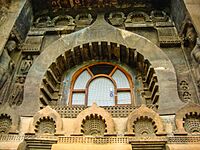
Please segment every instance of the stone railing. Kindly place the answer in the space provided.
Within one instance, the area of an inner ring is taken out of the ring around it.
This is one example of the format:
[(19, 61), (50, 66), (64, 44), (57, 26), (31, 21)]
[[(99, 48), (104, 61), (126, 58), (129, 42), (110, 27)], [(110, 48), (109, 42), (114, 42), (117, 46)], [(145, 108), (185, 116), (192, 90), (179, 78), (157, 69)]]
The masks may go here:
[[(79, 113), (88, 108), (87, 106), (71, 106), (73, 107), (66, 106), (62, 106), (56, 105), (58, 106), (50, 106), (54, 109), (60, 114), (61, 118), (76, 118)], [(103, 108), (109, 112), (114, 118), (117, 117), (125, 118), (128, 117), (129, 114), (135, 110), (135, 109), (141, 107), (139, 106), (135, 107), (130, 105), (125, 105), (127, 106), (105, 106), (101, 107)], [(148, 105), (147, 107), (154, 109), (154, 105)]]
[(200, 144), (200, 136), (172, 136), (168, 137), (164, 136), (123, 136), (120, 137), (114, 136), (105, 137), (107, 136), (101, 137), (93, 137), (87, 136), (89, 137), (83, 136), (48, 136), (28, 135), (13, 135), (1, 134), (0, 137), (0, 142), (21, 142), (24, 140), (31, 140), (35, 139), (40, 140), (51, 140), (60, 143), (65, 143), (72, 144), (81, 143), (104, 144), (108, 144), (123, 143), (128, 144), (138, 142), (164, 142), (170, 144), (189, 144), (187, 143), (194, 144)]
[(58, 143), (85, 143), (102, 144), (106, 144), (110, 143), (108, 144), (121, 143), (126, 143), (126, 144), (130, 143), (134, 141), (167, 141), (167, 138), (165, 137), (146, 137), (148, 136), (144, 137), (84, 137), (78, 136), (70, 137), (66, 137), (62, 136), (64, 137), (58, 137)]
[[(62, 118), (76, 118), (79, 113), (84, 110), (88, 108), (87, 106), (71, 106), (73, 107), (65, 106), (50, 106), (54, 109), (60, 114)], [(109, 112), (113, 117), (126, 117), (135, 109), (137, 108), (130, 105), (126, 105), (128, 106), (105, 106), (101, 108), (103, 108)]]
[(13, 142), (13, 141), (15, 142), (19, 142), (24, 140), (24, 136), (16, 135), (10, 135), (4, 134), (0, 134), (0, 142)]
[(200, 136), (176, 136), (174, 137), (169, 137), (168, 139), (168, 143), (183, 144), (191, 143), (196, 144), (200, 144)]

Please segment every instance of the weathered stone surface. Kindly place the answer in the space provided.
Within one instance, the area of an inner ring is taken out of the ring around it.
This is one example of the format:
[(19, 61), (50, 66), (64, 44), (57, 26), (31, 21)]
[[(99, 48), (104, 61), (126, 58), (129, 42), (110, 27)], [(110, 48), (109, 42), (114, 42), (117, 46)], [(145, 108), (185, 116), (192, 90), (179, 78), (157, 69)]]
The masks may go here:
[[(26, 1), (0, 0), (0, 136), (0, 149), (18, 149), (22, 150), (35, 149), (121, 149), (199, 149), (200, 140), (199, 131), (200, 133), (199, 84), (199, 40), (195, 40), (199, 33), (199, 17), (198, 13), (199, 1), (191, 0), (162, 0), (162, 4), (159, 0), (136, 0), (132, 1), (112, 0), (36, 0)], [(104, 106), (91, 105), (88, 99)], [(96, 98), (102, 96), (107, 97), (99, 102)], [(107, 88), (109, 85), (107, 79), (112, 84), (112, 88)], [(112, 99), (112, 106), (108, 100), (109, 95)], [(103, 82), (93, 85), (99, 79)], [(91, 94), (91, 87), (92, 83), (94, 88)]]

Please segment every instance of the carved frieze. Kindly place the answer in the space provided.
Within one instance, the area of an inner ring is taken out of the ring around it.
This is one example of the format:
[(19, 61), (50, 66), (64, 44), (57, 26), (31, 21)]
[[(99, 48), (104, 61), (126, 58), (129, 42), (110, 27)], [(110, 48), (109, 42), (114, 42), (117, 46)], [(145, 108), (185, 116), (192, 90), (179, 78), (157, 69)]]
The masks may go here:
[(158, 38), (160, 47), (171, 47), (178, 46), (178, 48), (181, 44), (181, 42), (176, 29), (175, 27), (156, 27), (158, 34)]
[(59, 15), (53, 18), (48, 17), (50, 16), (44, 16), (38, 17), (34, 23), (34, 25), (36, 28), (37, 29), (32, 28), (32, 30), (39, 31), (47, 32), (54, 31), (65, 31), (70, 32), (74, 31), (75, 27), (75, 25), (74, 18), (72, 16), (68, 15)]
[(29, 53), (38, 54), (40, 53), (43, 40), (43, 37), (45, 36), (28, 36), (25, 41), (21, 46), (22, 52), (25, 53)]

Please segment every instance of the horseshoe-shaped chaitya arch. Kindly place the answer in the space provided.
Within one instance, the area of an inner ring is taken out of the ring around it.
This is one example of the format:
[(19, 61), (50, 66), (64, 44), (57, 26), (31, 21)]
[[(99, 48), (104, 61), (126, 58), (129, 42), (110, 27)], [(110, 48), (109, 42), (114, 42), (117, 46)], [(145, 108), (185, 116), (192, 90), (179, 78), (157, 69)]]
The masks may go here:
[[(177, 105), (182, 105), (182, 103), (179, 99), (176, 85), (174, 85), (177, 81), (177, 80), (174, 68), (170, 60), (162, 50), (154, 44), (145, 38), (133, 33), (119, 29), (113, 27), (106, 22), (102, 19), (97, 19), (91, 26), (84, 29), (68, 35), (64, 36), (53, 43), (46, 48), (38, 57), (30, 69), (26, 79), (23, 105), (22, 103), (21, 108), (28, 105), (29, 101), (36, 101), (32, 107), (28, 110), (27, 114), (34, 114), (42, 105), (40, 99), (42, 83), (47, 72), (50, 74), (52, 70), (49, 70), (50, 67), (59, 69), (55, 66), (58, 64), (60, 70), (56, 70), (57, 74), (54, 74), (55, 84), (56, 82), (60, 83), (59, 78), (62, 69), (68, 69), (83, 62), (90, 60), (113, 60), (128, 64), (130, 67), (134, 67), (134, 61), (138, 64), (140, 64), (140, 60), (134, 58), (142, 58), (143, 61), (148, 60), (155, 71), (155, 73), (159, 81), (158, 83), (160, 92), (159, 95), (159, 109), (161, 113), (173, 113)], [(63, 62), (68, 63), (68, 68), (63, 65)], [(58, 97), (50, 97), (52, 100), (56, 99)], [(132, 65), (130, 60), (134, 60)]]

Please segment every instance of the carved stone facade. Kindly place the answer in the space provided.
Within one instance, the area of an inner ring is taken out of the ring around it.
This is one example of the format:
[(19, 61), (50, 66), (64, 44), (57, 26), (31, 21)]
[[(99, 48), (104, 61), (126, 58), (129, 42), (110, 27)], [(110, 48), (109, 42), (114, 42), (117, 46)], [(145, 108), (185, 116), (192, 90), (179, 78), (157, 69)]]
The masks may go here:
[(100, 150), (104, 149), (113, 150), (129, 150), (150, 149), (169, 150), (173, 149), (182, 150), (200, 149), (200, 54), (200, 34), (199, 23), (200, 17), (194, 13), (200, 5), (190, 3), (186, 0), (163, 0), (162, 3), (158, 0), (25, 0), (16, 1), (11, 0), (0, 0), (0, 150), (10, 149), (31, 150), (49, 149), (54, 150), (70, 150), (91, 149)]

